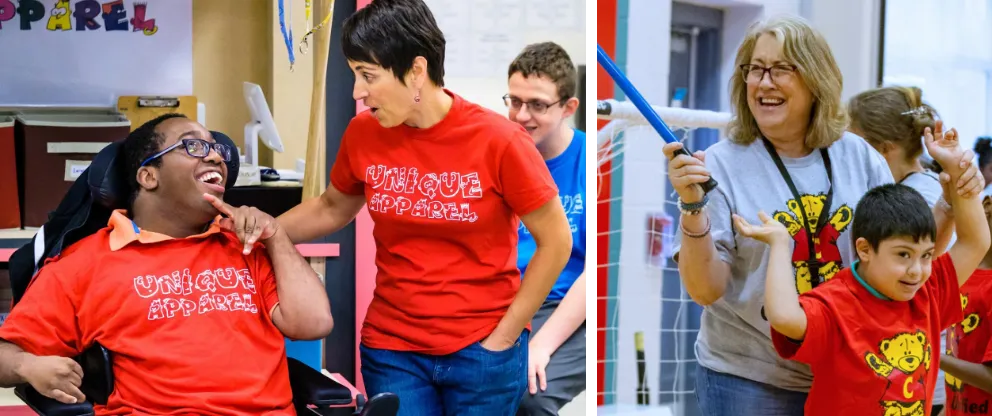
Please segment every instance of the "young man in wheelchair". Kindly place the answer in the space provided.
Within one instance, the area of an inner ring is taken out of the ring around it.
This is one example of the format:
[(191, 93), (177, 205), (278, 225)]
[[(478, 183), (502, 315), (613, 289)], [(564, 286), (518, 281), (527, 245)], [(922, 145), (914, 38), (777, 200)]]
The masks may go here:
[[(59, 258), (43, 266), (0, 330), (0, 385), (8, 387), (27, 382), (42, 394), (68, 404), (86, 400), (80, 390), (83, 369), (72, 359), (97, 342), (112, 353), (114, 388), (105, 406), (96, 406), (96, 414), (222, 414), (281, 415), (294, 413), (283, 336), (293, 339), (321, 339), (330, 333), (333, 323), (323, 283), (271, 216), (252, 208), (233, 208), (222, 202), (227, 176), (227, 159), (237, 156), (235, 149), (216, 143), (207, 129), (180, 115), (166, 115), (149, 122), (132, 132), (123, 144), (124, 167), (132, 192), (129, 212), (116, 211), (105, 228), (65, 249)], [(252, 236), (265, 247), (248, 251), (238, 236)], [(241, 210), (238, 224), (218, 215)]]

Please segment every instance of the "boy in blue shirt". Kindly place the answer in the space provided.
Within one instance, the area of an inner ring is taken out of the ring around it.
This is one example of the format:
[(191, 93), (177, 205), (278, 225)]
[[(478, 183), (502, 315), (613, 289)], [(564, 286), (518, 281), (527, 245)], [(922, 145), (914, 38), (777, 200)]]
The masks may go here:
[[(503, 97), (509, 111), (509, 118), (523, 126), (533, 138), (559, 190), (559, 195), (571, 226), (573, 245), (571, 256), (549, 295), (531, 323), (533, 335), (529, 344), (528, 386), (517, 415), (557, 415), (559, 409), (585, 390), (585, 240), (586, 138), (583, 132), (569, 127), (568, 120), (577, 110), (580, 101), (576, 97), (577, 71), (566, 51), (555, 43), (545, 42), (527, 46), (510, 65), (508, 73), (509, 93)], [(533, 256), (536, 245), (528, 230), (521, 224), (519, 229), (518, 266), (523, 273)]]

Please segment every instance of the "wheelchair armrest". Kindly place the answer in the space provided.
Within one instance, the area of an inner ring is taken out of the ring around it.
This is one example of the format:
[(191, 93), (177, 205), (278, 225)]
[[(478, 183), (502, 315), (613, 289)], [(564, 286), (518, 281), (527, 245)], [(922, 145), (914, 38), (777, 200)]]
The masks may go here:
[(66, 404), (42, 395), (28, 384), (23, 384), (15, 387), (15, 395), (27, 404), (34, 411), (43, 416), (90, 416), (94, 415), (94, 410), (91, 402), (85, 402), (73, 404)]
[(338, 373), (330, 373), (323, 369), (322, 374), (324, 375), (341, 386), (348, 389), (352, 397), (359, 401), (358, 405), (364, 405), (365, 398), (359, 390), (348, 381), (342, 375)]
[(352, 388), (337, 381), (329, 378), (320, 372), (293, 358), (288, 357), (289, 376), (294, 402), (318, 406), (328, 406), (332, 407), (352, 404), (355, 398)]
[(87, 399), (93, 403), (105, 405), (114, 387), (114, 378), (110, 352), (100, 344), (96, 343), (86, 350), (80, 355), (74, 358), (82, 367), (84, 375), (80, 389)]

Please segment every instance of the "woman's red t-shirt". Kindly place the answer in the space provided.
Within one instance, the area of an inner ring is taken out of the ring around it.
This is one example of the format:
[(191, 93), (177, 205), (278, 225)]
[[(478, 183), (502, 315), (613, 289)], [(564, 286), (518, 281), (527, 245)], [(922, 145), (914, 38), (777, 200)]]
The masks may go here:
[(369, 212), (374, 222), (377, 274), (375, 291), (362, 330), (362, 343), (371, 348), (408, 351), (437, 355), (450, 354), (484, 338), (493, 331), (515, 297), (521, 281), (516, 265), (518, 219), (557, 197), (557, 187), (527, 131), (505, 117), (447, 92), (453, 99), (452, 108), (441, 122), (424, 130), (403, 125), (386, 129), (367, 111), (356, 116), (346, 129), (330, 178), (331, 185), (344, 194), (365, 195)]

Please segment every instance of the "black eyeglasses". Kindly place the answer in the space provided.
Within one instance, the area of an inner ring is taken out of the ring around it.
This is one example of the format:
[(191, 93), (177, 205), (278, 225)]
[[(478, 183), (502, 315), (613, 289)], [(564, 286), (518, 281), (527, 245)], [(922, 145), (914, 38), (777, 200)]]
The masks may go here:
[(567, 100), (565, 98), (552, 103), (545, 103), (537, 100), (525, 102), (518, 98), (507, 94), (502, 97), (506, 106), (514, 110), (519, 111), (525, 103), (531, 113), (538, 115), (544, 114), (550, 107)]
[(766, 72), (770, 74), (771, 79), (773, 83), (779, 83), (786, 80), (790, 76), (798, 69), (795, 65), (783, 64), (775, 65), (771, 67), (764, 67), (759, 65), (747, 64), (742, 64), (739, 68), (746, 83), (753, 84), (760, 83)]
[(142, 167), (157, 158), (183, 145), (187, 154), (192, 157), (201, 158), (206, 158), (212, 149), (226, 162), (230, 162), (231, 150), (227, 145), (219, 143), (212, 143), (202, 139), (182, 139), (171, 146), (151, 156), (141, 163)]

